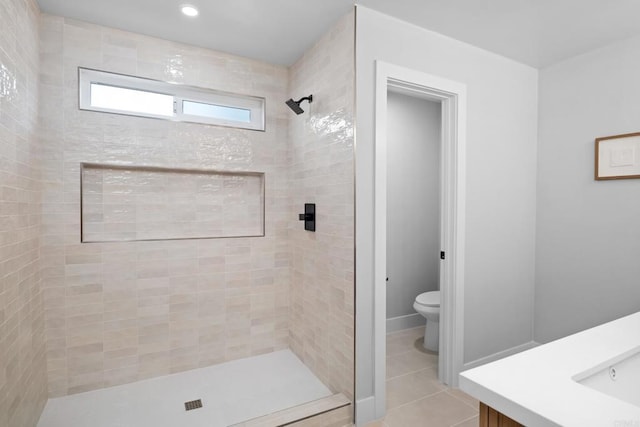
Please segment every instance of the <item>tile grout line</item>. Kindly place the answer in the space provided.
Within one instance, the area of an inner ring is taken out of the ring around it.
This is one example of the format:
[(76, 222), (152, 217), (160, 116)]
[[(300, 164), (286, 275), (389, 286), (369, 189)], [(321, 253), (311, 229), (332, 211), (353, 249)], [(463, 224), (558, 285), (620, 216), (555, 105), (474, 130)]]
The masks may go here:
[[(398, 375), (391, 377), (386, 378), (385, 382), (386, 381), (399, 378), (399, 377), (406, 376), (418, 373), (424, 371), (429, 370), (435, 366), (433, 365), (430, 366), (424, 367), (420, 369), (413, 371), (408, 372)], [(437, 370), (436, 372), (436, 376), (435, 380), (440, 384), (443, 384), (438, 381), (437, 376)]]
[(419, 330), (424, 330), (424, 326), (416, 326), (409, 328), (400, 330), (387, 333), (386, 336), (388, 336), (396, 334), (400, 335), (401, 334), (406, 334), (410, 332), (411, 331), (421, 329)]
[(407, 402), (390, 409), (387, 409), (387, 415), (390, 410), (395, 410), (422, 400), (430, 398), (434, 396), (442, 393), (446, 393), (446, 390), (442, 390), (435, 392), (421, 397), (417, 399)]
[(460, 422), (457, 423), (450, 426), (451, 427), (455, 427), (460, 425), (468, 421), (472, 420), (477, 417), (479, 416), (477, 414), (473, 416), (460, 421)]
[(392, 377), (388, 377), (384, 380), (386, 381), (390, 381), (389, 380), (398, 378), (402, 376), (413, 374), (414, 374), (421, 371), (426, 370), (435, 366), (436, 365), (431, 365), (417, 370), (411, 371), (406, 372)]
[(385, 356), (388, 358), (403, 355), (414, 352), (418, 352), (420, 354), (430, 354), (428, 353), (424, 353), (414, 348), (412, 348), (406, 351), (393, 354)]
[[(451, 393), (446, 393), (458, 400), (470, 407), (479, 412), (477, 405), (473, 405), (465, 400)], [(452, 389), (448, 387), (445, 391), (447, 392)]]

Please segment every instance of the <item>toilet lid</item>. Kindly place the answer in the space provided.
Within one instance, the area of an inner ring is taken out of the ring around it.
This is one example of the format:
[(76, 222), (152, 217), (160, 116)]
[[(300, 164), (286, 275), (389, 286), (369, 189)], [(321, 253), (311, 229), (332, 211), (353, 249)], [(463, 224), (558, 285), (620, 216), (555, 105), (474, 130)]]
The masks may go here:
[(432, 291), (430, 292), (426, 292), (421, 294), (416, 297), (416, 303), (426, 306), (436, 306), (434, 307), (440, 306), (440, 291)]

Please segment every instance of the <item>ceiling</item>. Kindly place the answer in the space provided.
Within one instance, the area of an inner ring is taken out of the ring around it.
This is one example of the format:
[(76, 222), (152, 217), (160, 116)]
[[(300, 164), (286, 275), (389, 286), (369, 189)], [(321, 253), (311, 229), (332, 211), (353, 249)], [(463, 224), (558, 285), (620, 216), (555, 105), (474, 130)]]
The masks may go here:
[(360, 4), (418, 25), (538, 68), (542, 68), (562, 60), (640, 33), (638, 18), (640, 14), (640, 1), (636, 0), (392, 0), (359, 0)]
[[(353, 0), (62, 0), (37, 0), (43, 12), (69, 17), (102, 25), (235, 54), (281, 65), (291, 65), (339, 18), (353, 8)], [(200, 13), (195, 19), (182, 15), (179, 9), (182, 4), (196, 5)]]
[[(45, 12), (213, 49), (282, 65), (290, 65), (340, 17), (353, 7), (354, 0), (68, 0), (38, 0), (41, 9)], [(441, 33), (538, 68), (544, 67), (567, 58), (640, 33), (637, 18), (640, 14), (640, 1), (636, 0), (356, 0), (359, 4), (425, 28)], [(179, 7), (184, 2), (199, 7), (200, 15), (196, 18), (189, 18), (180, 14)]]

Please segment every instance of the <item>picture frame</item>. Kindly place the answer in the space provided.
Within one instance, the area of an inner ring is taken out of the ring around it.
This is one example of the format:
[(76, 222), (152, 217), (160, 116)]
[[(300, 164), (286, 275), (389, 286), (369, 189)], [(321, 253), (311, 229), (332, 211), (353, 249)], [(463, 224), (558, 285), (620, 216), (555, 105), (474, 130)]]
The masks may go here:
[(595, 138), (595, 167), (594, 176), (595, 180), (607, 180), (636, 179), (640, 178), (640, 132)]

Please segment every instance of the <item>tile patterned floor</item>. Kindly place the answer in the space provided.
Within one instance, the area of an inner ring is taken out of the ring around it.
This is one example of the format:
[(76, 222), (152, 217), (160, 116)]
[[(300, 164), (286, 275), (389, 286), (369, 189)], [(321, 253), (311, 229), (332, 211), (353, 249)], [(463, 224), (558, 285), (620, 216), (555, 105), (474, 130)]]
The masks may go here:
[(437, 355), (426, 353), (422, 348), (424, 328), (421, 327), (387, 334), (387, 414), (383, 420), (368, 424), (366, 427), (474, 427), (479, 426), (478, 413), (478, 401), (457, 389), (450, 388), (440, 383), (437, 378)]

